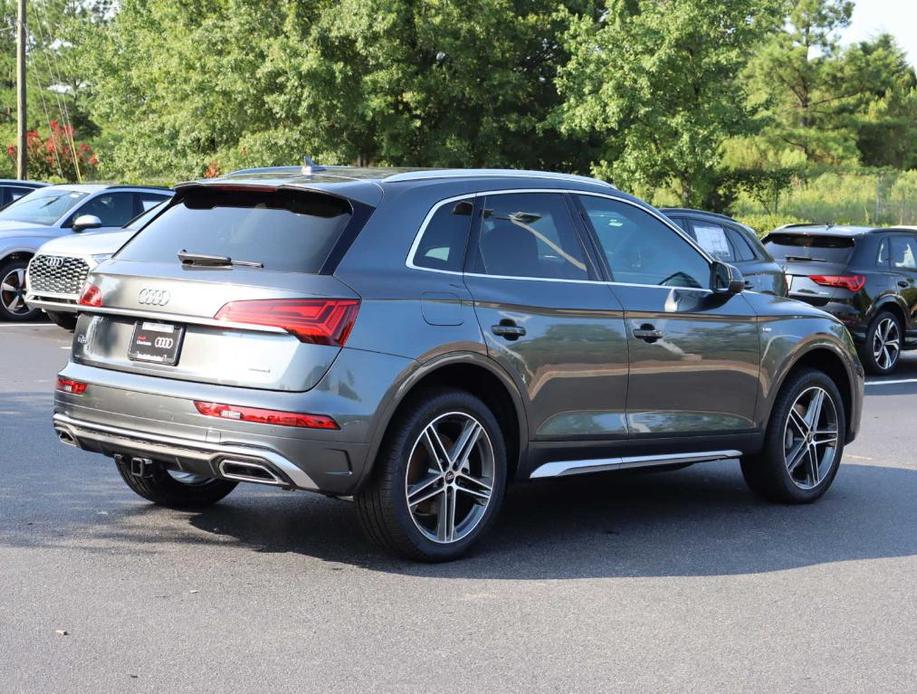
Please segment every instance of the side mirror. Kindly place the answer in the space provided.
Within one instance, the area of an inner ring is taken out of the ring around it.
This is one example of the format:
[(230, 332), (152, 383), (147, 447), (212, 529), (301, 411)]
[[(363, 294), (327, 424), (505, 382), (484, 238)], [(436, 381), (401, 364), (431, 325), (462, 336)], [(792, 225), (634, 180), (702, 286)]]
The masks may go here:
[(739, 269), (731, 265), (719, 261), (715, 261), (712, 267), (712, 289), (715, 294), (726, 295), (734, 295), (742, 292), (746, 288), (744, 277)]
[(79, 216), (75, 219), (72, 225), (72, 230), (78, 233), (86, 230), (100, 228), (103, 226), (100, 218), (94, 215), (87, 214)]

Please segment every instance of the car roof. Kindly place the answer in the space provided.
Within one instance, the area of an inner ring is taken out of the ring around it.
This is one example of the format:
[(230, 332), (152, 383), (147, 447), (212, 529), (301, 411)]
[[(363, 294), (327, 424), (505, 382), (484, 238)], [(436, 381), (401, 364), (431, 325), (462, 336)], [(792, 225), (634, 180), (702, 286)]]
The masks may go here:
[(38, 181), (15, 179), (0, 179), (0, 185), (9, 186), (19, 186), (36, 188), (49, 186), (49, 183)]
[(667, 215), (697, 216), (701, 216), (714, 218), (735, 223), (738, 221), (733, 218), (724, 214), (691, 208), (677, 207), (666, 207), (659, 210)]
[(94, 183), (82, 184), (68, 183), (66, 184), (56, 184), (52, 186), (47, 186), (52, 188), (90, 194), (106, 190), (122, 189), (127, 190), (146, 190), (160, 192), (175, 192), (169, 188), (164, 186), (146, 185), (113, 184), (105, 183)]
[(239, 170), (221, 177), (197, 180), (177, 185), (176, 190), (202, 186), (223, 186), (230, 185), (296, 188), (307, 190), (319, 190), (371, 203), (378, 200), (387, 189), (416, 185), (436, 185), (461, 187), (465, 184), (486, 182), (486, 186), (500, 189), (517, 187), (558, 188), (574, 186), (578, 189), (609, 192), (618, 190), (611, 184), (594, 178), (563, 173), (508, 169), (466, 169), (400, 168), (328, 166), (272, 167)]
[(814, 224), (808, 223), (784, 225), (775, 229), (767, 235), (788, 232), (805, 235), (819, 235), (851, 237), (880, 232), (914, 232), (917, 228), (901, 226), (889, 227), (879, 227), (851, 225)]

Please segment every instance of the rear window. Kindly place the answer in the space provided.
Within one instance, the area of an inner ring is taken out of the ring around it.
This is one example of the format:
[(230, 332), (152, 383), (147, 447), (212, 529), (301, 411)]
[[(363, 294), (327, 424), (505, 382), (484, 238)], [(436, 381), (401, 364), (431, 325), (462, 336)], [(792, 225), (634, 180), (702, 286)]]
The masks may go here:
[(345, 200), (317, 192), (283, 190), (273, 191), (247, 191), (203, 188), (190, 190), (181, 195), (181, 200), (163, 212), (117, 254), (119, 259), (132, 261), (178, 263), (177, 253), (183, 252), (230, 257), (233, 261), (249, 261), (262, 263), (265, 270), (311, 273), (319, 273), (351, 219), (353, 207)]
[(776, 260), (808, 260), (838, 263), (845, 263), (849, 258), (855, 245), (854, 239), (847, 236), (813, 235), (778, 233), (767, 236), (765, 247)]

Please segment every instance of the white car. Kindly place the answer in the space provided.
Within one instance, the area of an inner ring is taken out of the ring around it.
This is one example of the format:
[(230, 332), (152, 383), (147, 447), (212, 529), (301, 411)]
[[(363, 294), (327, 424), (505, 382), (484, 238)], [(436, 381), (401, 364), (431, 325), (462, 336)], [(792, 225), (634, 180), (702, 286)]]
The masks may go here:
[[(160, 211), (164, 203), (159, 202), (116, 231), (73, 234), (58, 237), (44, 243), (30, 260), (26, 274), (25, 301), (30, 308), (43, 310), (54, 323), (71, 331), (75, 327), (79, 294), (88, 275), (97, 265), (111, 257), (117, 250)], [(168, 200), (167, 196), (159, 200)]]

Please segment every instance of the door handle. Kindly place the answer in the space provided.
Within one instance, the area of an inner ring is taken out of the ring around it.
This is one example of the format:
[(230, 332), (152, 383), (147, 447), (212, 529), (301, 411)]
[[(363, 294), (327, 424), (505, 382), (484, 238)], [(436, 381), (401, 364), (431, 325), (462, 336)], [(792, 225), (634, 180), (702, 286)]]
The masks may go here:
[(663, 333), (661, 330), (657, 330), (652, 324), (645, 323), (640, 326), (640, 328), (635, 328), (632, 333), (634, 337), (645, 341), (652, 344), (663, 337)]
[(907, 280), (898, 280), (897, 283), (900, 288), (907, 288), (911, 285), (910, 284)]
[(503, 320), (498, 324), (491, 327), (492, 333), (508, 340), (513, 341), (526, 334), (526, 330), (524, 327), (517, 325), (513, 320)]

